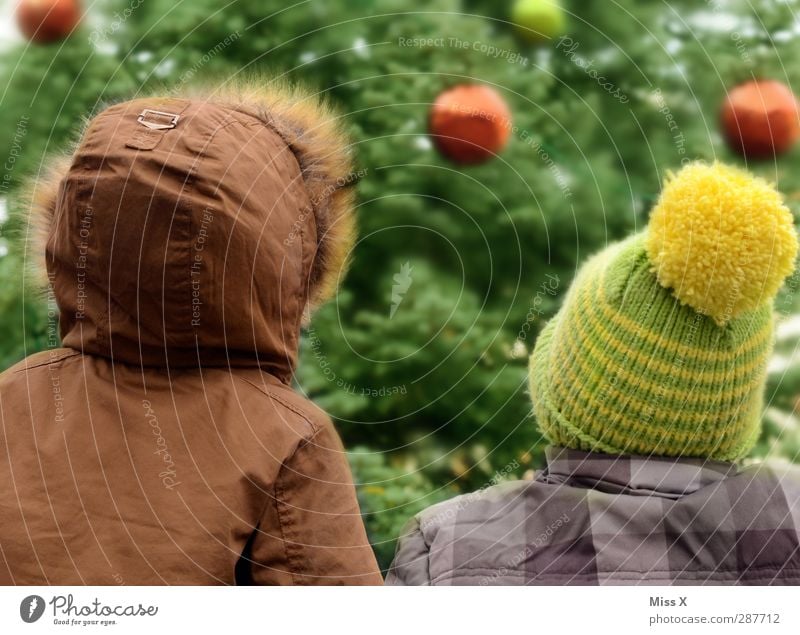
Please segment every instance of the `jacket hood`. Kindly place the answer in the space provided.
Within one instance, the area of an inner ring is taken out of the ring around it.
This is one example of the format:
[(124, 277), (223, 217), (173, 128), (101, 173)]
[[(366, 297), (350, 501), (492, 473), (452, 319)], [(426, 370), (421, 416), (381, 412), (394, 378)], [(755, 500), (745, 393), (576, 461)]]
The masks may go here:
[(45, 256), (39, 267), (46, 275), (60, 310), (60, 332), (65, 346), (122, 361), (150, 366), (257, 365), (287, 381), (296, 362), (300, 324), (305, 313), (331, 297), (346, 265), (354, 237), (349, 146), (336, 118), (313, 96), (293, 88), (253, 81), (207, 91), (197, 90), (143, 98), (113, 105), (89, 121), (73, 153), (53, 160), (30, 190), (32, 253)]

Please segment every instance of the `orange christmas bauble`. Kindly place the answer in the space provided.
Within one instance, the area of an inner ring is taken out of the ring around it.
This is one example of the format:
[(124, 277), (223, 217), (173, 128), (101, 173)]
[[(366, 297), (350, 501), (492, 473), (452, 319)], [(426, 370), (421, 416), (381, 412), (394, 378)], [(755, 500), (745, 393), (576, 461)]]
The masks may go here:
[(16, 17), (20, 30), (29, 40), (39, 43), (47, 43), (62, 39), (70, 34), (80, 21), (81, 13), (80, 5), (77, 0), (22, 0), (16, 10)]
[(728, 94), (723, 106), (721, 116), (725, 134), (730, 147), (749, 158), (770, 157), (788, 150), (800, 135), (800, 124), (798, 120), (798, 104), (792, 91), (785, 85), (776, 80), (748, 81), (736, 87)]
[(484, 161), (500, 151), (508, 141), (511, 129), (511, 114), (504, 100), (496, 91), (486, 86), (468, 84), (454, 87), (440, 94), (435, 101), (430, 112), (429, 131), (434, 143), (441, 153), (459, 164), (476, 164)]

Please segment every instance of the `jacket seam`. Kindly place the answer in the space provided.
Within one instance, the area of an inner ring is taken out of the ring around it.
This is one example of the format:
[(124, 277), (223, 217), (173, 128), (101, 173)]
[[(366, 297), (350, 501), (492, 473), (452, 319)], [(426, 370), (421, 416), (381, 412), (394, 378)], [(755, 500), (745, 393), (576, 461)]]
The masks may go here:
[(288, 463), (294, 459), (302, 448), (306, 447), (316, 436), (318, 432), (314, 432), (309, 438), (300, 441), (290, 456), (284, 460), (276, 478), (275, 491), (275, 496), (278, 514), (278, 518), (284, 550), (284, 556), (294, 585), (304, 585), (299, 576), (305, 575), (302, 571), (302, 567), (295, 563), (298, 558), (302, 563), (302, 556), (301, 549), (296, 548), (296, 543), (286, 538), (295, 524), (291, 516), (291, 508), (286, 503), (285, 490), (282, 484), (283, 475)]
[[(209, 150), (217, 135), (237, 120), (233, 119), (221, 124), (211, 130), (207, 140), (205, 140), (197, 156), (192, 162), (187, 177), (184, 182), (179, 204), (179, 208), (185, 221), (186, 229), (186, 238), (185, 270), (189, 271), (191, 267), (195, 233), (195, 215), (203, 212), (208, 207), (198, 206), (194, 203), (192, 194), (200, 194), (197, 183), (198, 176), (207, 162), (209, 155)], [(192, 310), (191, 306), (186, 309), (188, 318), (185, 323), (190, 325), (188, 332), (195, 331), (192, 325)], [(190, 277), (180, 276), (181, 284), (187, 289), (191, 289)], [(212, 199), (212, 210), (215, 210), (219, 198), (215, 195)], [(178, 214), (174, 214), (172, 221), (172, 227), (179, 229), (176, 225)], [(184, 112), (189, 108), (188, 104), (180, 113)]]
[(292, 562), (292, 558), (289, 552), (288, 543), (286, 532), (286, 526), (290, 523), (290, 519), (284, 519), (285, 514), (283, 503), (283, 488), (280, 483), (281, 475), (285, 466), (282, 464), (277, 477), (274, 489), (274, 493), (276, 504), (278, 523), (281, 535), (281, 542), (283, 546), (284, 558), (285, 562), (293, 583), (295, 583), (295, 574)]
[(419, 535), (425, 548), (425, 552), (424, 556), (425, 560), (425, 577), (428, 584), (432, 584), (431, 565), (431, 545), (422, 529), (419, 517), (417, 515), (414, 519), (416, 526), (416, 531)]
[[(782, 567), (779, 565), (761, 565), (756, 567), (749, 567), (742, 569), (688, 569), (684, 571), (687, 573), (743, 573), (749, 571), (773, 571), (777, 569), (788, 572), (800, 573), (800, 567)], [(652, 573), (664, 573), (671, 574), (676, 572), (674, 570), (666, 569), (650, 569), (646, 571), (640, 571), (629, 569), (612, 570), (598, 569), (597, 574), (629, 574), (646, 575)], [(490, 567), (482, 567), (467, 565), (459, 565), (456, 570), (493, 571), (497, 570)], [(547, 575), (588, 575), (578, 572), (574, 573), (570, 572), (543, 572)], [(507, 572), (520, 574), (529, 573), (534, 574), (537, 572), (527, 572), (516, 569), (509, 569)]]
[(15, 374), (42, 367), (60, 363), (69, 358), (82, 355), (82, 353), (78, 351), (68, 351), (52, 359), (49, 359), (29, 366), (25, 366), (14, 371)]
[[(721, 582), (735, 580), (740, 581), (773, 580), (777, 582), (785, 582), (787, 578), (771, 576), (766, 574), (758, 576), (748, 576), (740, 575), (735, 578), (714, 576), (712, 572), (697, 572), (706, 573), (710, 575), (703, 577), (696, 575), (689, 576), (684, 574), (672, 576), (665, 575), (646, 577), (631, 575), (617, 575), (607, 580), (611, 581), (671, 581), (700, 580)], [(566, 578), (570, 580), (589, 581), (600, 583), (607, 581), (601, 574), (590, 573), (586, 574), (562, 574), (550, 573), (540, 576), (538, 580), (545, 580), (549, 578)], [(484, 578), (489, 576), (470, 573), (441, 574), (431, 581), (432, 586), (442, 582), (458, 579)], [(507, 572), (514, 577), (524, 577), (527, 572)], [(800, 579), (800, 571), (798, 574), (788, 576), (789, 580)], [(531, 581), (537, 581), (537, 573), (531, 573)], [(499, 576), (495, 579), (501, 579), (505, 576)]]
[[(506, 576), (521, 577), (526, 576), (548, 578), (580, 578), (595, 579), (599, 577), (610, 576), (614, 579), (621, 580), (670, 580), (712, 578), (717, 577), (721, 574), (737, 574), (737, 579), (763, 579), (775, 577), (776, 572), (787, 574), (791, 577), (795, 575), (800, 576), (800, 568), (788, 568), (765, 565), (758, 567), (751, 567), (745, 570), (720, 569), (708, 570), (703, 569), (678, 572), (667, 570), (650, 570), (646, 572), (627, 570), (617, 572), (601, 570), (594, 572), (581, 573), (559, 572), (543, 572), (512, 570), (505, 571), (498, 579)], [(497, 574), (497, 569), (464, 565), (455, 570), (442, 573), (431, 579), (432, 583), (460, 577), (488, 577), (480, 573)], [(754, 572), (758, 575), (749, 576), (747, 572)], [(774, 575), (769, 575), (768, 571), (772, 571)], [(459, 571), (468, 571), (465, 574)]]

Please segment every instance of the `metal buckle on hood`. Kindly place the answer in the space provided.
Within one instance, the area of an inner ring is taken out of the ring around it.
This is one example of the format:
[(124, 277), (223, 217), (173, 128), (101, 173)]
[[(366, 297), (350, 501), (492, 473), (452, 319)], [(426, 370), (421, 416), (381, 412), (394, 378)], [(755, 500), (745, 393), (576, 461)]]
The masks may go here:
[[(157, 130), (163, 130), (175, 128), (180, 117), (178, 114), (148, 109), (144, 109), (138, 117), (137, 122), (150, 129)], [(148, 117), (153, 118), (166, 118), (170, 121), (165, 122), (151, 121), (146, 120)]]

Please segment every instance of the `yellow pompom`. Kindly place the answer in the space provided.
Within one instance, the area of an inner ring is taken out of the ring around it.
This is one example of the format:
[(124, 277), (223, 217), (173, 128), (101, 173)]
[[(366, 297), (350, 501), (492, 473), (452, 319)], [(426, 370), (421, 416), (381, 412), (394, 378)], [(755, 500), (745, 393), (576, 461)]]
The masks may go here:
[(648, 255), (660, 284), (672, 290), (676, 298), (722, 325), (737, 315), (772, 300), (785, 278), (793, 271), (798, 245), (792, 216), (779, 194), (769, 183), (741, 169), (720, 164), (691, 163), (667, 179), (660, 197), (651, 215), (647, 240)]

